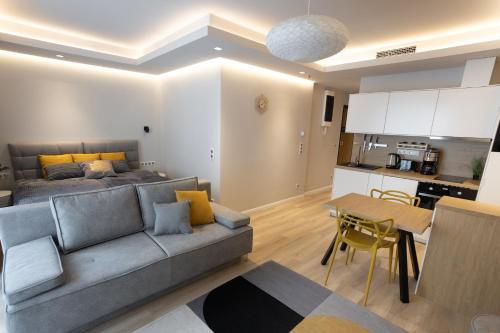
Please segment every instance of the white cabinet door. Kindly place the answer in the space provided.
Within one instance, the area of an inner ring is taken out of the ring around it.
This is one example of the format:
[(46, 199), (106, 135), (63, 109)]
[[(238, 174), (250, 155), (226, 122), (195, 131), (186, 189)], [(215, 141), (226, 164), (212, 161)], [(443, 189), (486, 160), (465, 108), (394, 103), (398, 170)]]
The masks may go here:
[(479, 138), (492, 138), (494, 134), (498, 114), (500, 106), (500, 86), (488, 86), (490, 87), (444, 89), (440, 90), (431, 135), (436, 136), (462, 137)]
[(388, 176), (383, 176), (382, 191), (392, 190), (396, 190), (404, 192), (414, 197), (417, 193), (418, 181)]
[(347, 116), (346, 132), (353, 133), (383, 134), (389, 96), (389, 92), (381, 92), (379, 93), (373, 93), (351, 94), (349, 100), (349, 108)]
[(431, 132), (434, 115), (438, 98), (439, 90), (433, 90), (412, 91), (398, 92), (391, 92), (389, 97), (388, 108), (384, 132), (385, 134), (402, 135), (429, 136)]
[(383, 178), (384, 176), (383, 175), (375, 174), (370, 174), (369, 177), (368, 184), (367, 188), (366, 195), (370, 195), (371, 190), (375, 188), (376, 189), (381, 190), (382, 188)]
[(350, 193), (366, 194), (366, 191), (370, 174), (365, 172), (361, 172), (343, 169), (339, 168), (335, 168), (334, 173), (334, 178), (332, 192), (332, 199), (334, 199)]

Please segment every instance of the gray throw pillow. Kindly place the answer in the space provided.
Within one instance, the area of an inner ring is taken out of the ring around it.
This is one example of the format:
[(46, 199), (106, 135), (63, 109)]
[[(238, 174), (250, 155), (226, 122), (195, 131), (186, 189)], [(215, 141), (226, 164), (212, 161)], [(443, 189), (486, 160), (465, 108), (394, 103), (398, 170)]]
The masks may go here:
[(106, 177), (115, 177), (117, 176), (113, 168), (112, 164), (110, 160), (96, 160), (91, 162), (85, 162), (81, 163), (81, 167), (82, 167), (85, 174), (85, 178), (92, 179), (98, 179)]
[(156, 216), (154, 230), (153, 235), (177, 234), (187, 234), (194, 233), (190, 223), (190, 201), (179, 201), (181, 202), (167, 203), (153, 203)]
[(45, 167), (45, 170), (48, 180), (61, 180), (65, 179), (83, 177), (84, 175), (79, 163), (66, 163), (62, 164), (49, 165)]
[(130, 169), (126, 160), (111, 160), (112, 166), (115, 172), (118, 173), (130, 172)]

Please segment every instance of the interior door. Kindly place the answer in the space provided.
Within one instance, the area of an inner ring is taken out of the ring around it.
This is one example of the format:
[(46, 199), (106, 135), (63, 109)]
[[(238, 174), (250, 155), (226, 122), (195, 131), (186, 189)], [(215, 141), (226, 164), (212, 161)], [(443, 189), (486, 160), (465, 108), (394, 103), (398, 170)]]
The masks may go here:
[(354, 134), (350, 133), (341, 133), (340, 135), (339, 146), (339, 150), (338, 155), (337, 164), (344, 164), (350, 162), (351, 160), (353, 144)]

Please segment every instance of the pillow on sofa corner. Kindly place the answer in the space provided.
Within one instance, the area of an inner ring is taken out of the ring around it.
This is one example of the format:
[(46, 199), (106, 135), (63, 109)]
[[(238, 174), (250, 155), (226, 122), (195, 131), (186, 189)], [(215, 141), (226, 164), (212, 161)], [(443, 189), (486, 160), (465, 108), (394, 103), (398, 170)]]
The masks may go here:
[(170, 180), (152, 183), (136, 184), (136, 188), (139, 199), (143, 221), (146, 229), (154, 229), (155, 217), (155, 213), (153, 203), (170, 203), (177, 202), (175, 190), (197, 190), (197, 184), (198, 182), (197, 177), (191, 177), (180, 179)]
[(208, 199), (208, 195), (206, 191), (185, 191), (175, 190), (177, 201), (190, 200), (191, 202), (191, 207), (190, 209), (191, 217), (190, 221), (192, 226), (199, 225), (214, 223), (215, 221), (213, 212), (210, 204)]
[(4, 260), (4, 274), (2, 274), (2, 285), (4, 297), (7, 304), (11, 305), (19, 303), (62, 285), (64, 281), (63, 269), (58, 250), (51, 236), (47, 236), (42, 238), (30, 241), (10, 247), (6, 252)]
[(188, 200), (171, 203), (153, 203), (156, 216), (153, 235), (160, 236), (158, 235), (175, 234), (189, 234), (193, 233), (190, 221), (190, 208), (191, 204)]

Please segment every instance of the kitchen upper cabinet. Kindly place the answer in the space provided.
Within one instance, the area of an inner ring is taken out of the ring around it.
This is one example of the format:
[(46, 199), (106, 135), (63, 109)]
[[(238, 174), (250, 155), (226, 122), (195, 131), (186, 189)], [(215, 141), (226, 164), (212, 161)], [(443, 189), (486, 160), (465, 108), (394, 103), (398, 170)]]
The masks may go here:
[(347, 116), (346, 132), (353, 133), (383, 134), (389, 98), (389, 92), (380, 92), (378, 93), (371, 93), (351, 94), (349, 100), (349, 108)]
[(431, 135), (436, 136), (483, 138), (493, 138), (500, 106), (500, 86), (487, 86), (489, 87), (444, 89), (440, 90)]
[(404, 192), (412, 196), (416, 196), (418, 184), (418, 181), (407, 179), (399, 178), (397, 177), (383, 176), (382, 189), (383, 191), (392, 190), (396, 190)]
[(413, 91), (391, 92), (389, 98), (387, 114), (384, 132), (385, 134), (398, 135), (430, 136), (431, 132), (434, 115), (439, 92), (438, 90), (422, 90), (420, 91)]
[(348, 170), (339, 168), (334, 168), (334, 178), (332, 192), (332, 199), (334, 199), (350, 193), (366, 194), (366, 191), (370, 175), (369, 173), (365, 172), (361, 172)]

